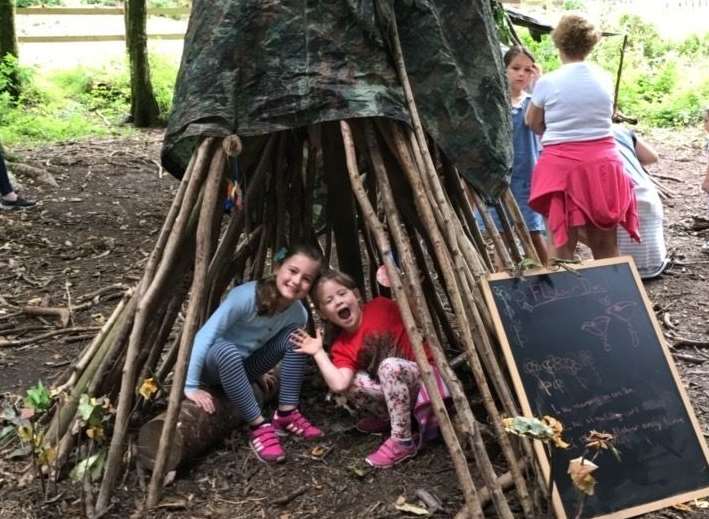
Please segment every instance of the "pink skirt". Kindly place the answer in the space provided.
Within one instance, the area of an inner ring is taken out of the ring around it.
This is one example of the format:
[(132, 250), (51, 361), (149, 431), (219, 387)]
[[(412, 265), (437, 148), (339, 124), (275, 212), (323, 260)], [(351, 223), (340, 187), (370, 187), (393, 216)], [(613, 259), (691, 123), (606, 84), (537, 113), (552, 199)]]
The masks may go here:
[(631, 180), (624, 174), (622, 158), (617, 152), (613, 138), (609, 137), (592, 141), (563, 143), (545, 146), (533, 172), (530, 195), (529, 206), (546, 218), (548, 227), (553, 237), (554, 246), (559, 247), (567, 243), (569, 227), (590, 225), (605, 230), (611, 230), (621, 225), (635, 241), (640, 241), (636, 200)]

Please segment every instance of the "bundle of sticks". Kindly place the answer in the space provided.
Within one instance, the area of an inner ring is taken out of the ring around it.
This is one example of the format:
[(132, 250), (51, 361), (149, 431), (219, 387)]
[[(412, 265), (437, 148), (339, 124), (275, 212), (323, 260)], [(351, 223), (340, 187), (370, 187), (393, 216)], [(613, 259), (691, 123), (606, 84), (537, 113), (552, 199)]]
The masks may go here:
[[(54, 412), (46, 437), (57, 439), (59, 466), (67, 460), (76, 440), (73, 431), (80, 394), (107, 395), (117, 402), (114, 428), (100, 489), (93, 509), (96, 515), (104, 514), (123, 466), (129, 422), (140, 417), (141, 406), (136, 403), (137, 389), (151, 373), (169, 400), (147, 497), (148, 508), (158, 504), (179, 409), (193, 337), (232, 282), (261, 278), (268, 270), (273, 253), (285, 244), (303, 241), (320, 244), (328, 261), (352, 275), (364, 290), (374, 295), (380, 290), (374, 275), (379, 265), (386, 265), (393, 295), (400, 308), (465, 501), (460, 517), (484, 518), (480, 495), (489, 495), (499, 518), (513, 519), (513, 513), (461, 383), (449, 360), (458, 352), (456, 365), (464, 361), (470, 370), (508, 471), (503, 480), (512, 480), (517, 500), (526, 518), (538, 517), (528, 483), (539, 486), (539, 474), (525, 478), (524, 461), (532, 460), (531, 446), (517, 440), (513, 443), (503, 429), (501, 416), (520, 414), (497, 355), (493, 324), (479, 287), (480, 278), (497, 268), (512, 269), (525, 258), (538, 259), (521, 215), (508, 190), (494, 208), (501, 222), (501, 233), (491, 219), (490, 209), (427, 139), (420, 122), (399, 49), (395, 56), (411, 116), (412, 126), (387, 119), (373, 118), (323, 123), (241, 141), (237, 136), (204, 138), (193, 155), (138, 285), (127, 293), (62, 385), (67, 395)], [(243, 204), (226, 219), (222, 210), (229, 159), (238, 155), (243, 176)], [(315, 186), (322, 181), (327, 189), (325, 226), (315, 226)], [(451, 391), (455, 419), (450, 418), (435, 381), (435, 368)], [(498, 260), (493, 262), (474, 216), (476, 210), (480, 212)], [(475, 487), (473, 473), (484, 482), (485, 489)], [(424, 337), (433, 358), (429, 361), (423, 347)]]

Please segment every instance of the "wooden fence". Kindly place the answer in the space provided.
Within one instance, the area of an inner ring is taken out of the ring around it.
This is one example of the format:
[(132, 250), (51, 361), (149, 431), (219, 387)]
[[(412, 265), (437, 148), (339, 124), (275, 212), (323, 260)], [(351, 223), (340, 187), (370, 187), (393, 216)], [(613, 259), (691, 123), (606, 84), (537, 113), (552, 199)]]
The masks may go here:
[[(122, 7), (98, 8), (76, 8), (54, 7), (35, 7), (31, 8), (16, 8), (16, 15), (43, 15), (47, 16), (80, 15), (92, 16), (115, 15), (123, 15), (125, 11)], [(18, 43), (55, 43), (78, 42), (102, 42), (125, 41), (125, 34), (110, 34), (108, 35), (73, 35), (51, 36), (18, 36)], [(190, 8), (147, 8), (148, 15), (167, 16), (180, 16), (189, 14)], [(149, 39), (174, 40), (184, 40), (184, 33), (159, 33), (147, 35)]]

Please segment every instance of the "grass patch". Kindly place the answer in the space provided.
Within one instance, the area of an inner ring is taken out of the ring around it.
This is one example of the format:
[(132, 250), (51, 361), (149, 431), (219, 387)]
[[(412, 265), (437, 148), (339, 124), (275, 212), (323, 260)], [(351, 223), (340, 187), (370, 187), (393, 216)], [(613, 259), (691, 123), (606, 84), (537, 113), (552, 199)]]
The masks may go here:
[[(0, 93), (0, 141), (9, 146), (18, 145), (29, 145), (94, 137), (102, 137), (131, 134), (134, 130), (129, 126), (121, 124), (130, 112), (130, 84), (128, 68), (125, 62), (110, 63), (100, 68), (77, 67), (73, 69), (43, 73), (35, 69), (25, 68), (11, 61), (0, 64), (0, 84), (13, 71), (21, 77), (21, 96), (13, 100), (8, 93)], [(163, 118), (170, 111), (177, 68), (169, 59), (158, 55), (150, 57), (153, 87)]]

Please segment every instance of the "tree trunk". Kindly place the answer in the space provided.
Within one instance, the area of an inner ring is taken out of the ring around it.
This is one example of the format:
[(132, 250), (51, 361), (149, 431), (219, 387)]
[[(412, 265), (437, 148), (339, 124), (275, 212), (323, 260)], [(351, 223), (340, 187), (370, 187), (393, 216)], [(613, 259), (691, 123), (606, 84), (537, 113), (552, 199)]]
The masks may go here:
[(159, 109), (154, 95), (150, 77), (150, 71), (147, 48), (147, 17), (146, 0), (125, 0), (125, 18), (126, 40), (130, 68), (131, 88), (131, 116), (135, 127), (149, 127), (158, 125), (160, 121), (159, 116)]
[[(19, 55), (15, 27), (15, 13), (13, 0), (0, 0), (0, 63), (5, 61), (8, 55), (12, 56), (16, 59)], [(14, 100), (19, 96), (20, 91), (19, 78), (14, 68), (9, 71), (7, 77), (8, 81), (7, 85), (0, 84), (0, 92), (5, 91), (9, 92)]]

